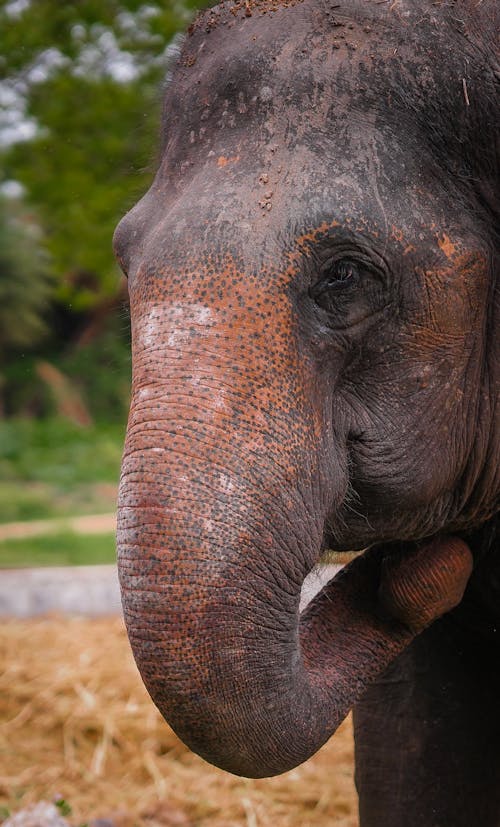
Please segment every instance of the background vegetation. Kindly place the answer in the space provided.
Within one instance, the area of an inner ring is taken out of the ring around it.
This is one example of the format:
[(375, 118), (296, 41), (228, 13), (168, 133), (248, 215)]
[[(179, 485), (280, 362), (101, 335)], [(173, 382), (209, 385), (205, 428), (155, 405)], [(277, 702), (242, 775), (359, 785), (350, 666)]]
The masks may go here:
[(128, 401), (130, 372), (128, 311), (126, 287), (111, 253), (111, 239), (116, 222), (148, 187), (154, 172), (162, 81), (174, 56), (176, 38), (205, 0), (74, 0), (0, 0), (0, 522), (112, 510)]

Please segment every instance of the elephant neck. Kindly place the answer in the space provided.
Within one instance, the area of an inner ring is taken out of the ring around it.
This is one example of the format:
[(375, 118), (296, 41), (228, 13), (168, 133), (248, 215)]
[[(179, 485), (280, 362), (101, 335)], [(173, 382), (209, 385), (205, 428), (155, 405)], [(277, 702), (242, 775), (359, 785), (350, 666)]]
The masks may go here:
[(479, 527), (463, 536), (471, 550), (477, 566), (495, 563), (500, 564), (499, 558), (500, 552), (500, 511)]
[(498, 513), (488, 521), (465, 537), (466, 541), (471, 549), (475, 563), (474, 569), (461, 604), (452, 614), (453, 620), (468, 628), (474, 633), (492, 640), (500, 646), (500, 514)]

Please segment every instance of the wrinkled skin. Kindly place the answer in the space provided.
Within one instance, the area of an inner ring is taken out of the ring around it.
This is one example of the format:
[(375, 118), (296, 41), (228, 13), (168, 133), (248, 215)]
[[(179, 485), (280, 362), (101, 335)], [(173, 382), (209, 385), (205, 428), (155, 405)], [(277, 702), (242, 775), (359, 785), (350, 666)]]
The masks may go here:
[[(426, 808), (425, 793), (438, 771), (437, 757), (406, 743), (419, 724), (389, 692), (383, 723), (378, 719), (387, 682), (400, 683), (399, 671), (440, 709), (447, 706), (429, 671), (408, 664), (433, 661), (427, 652), (456, 651), (462, 630), (490, 639), (494, 672), (499, 666), (496, 630), (500, 594), (496, 523), (499, 499), (498, 398), (498, 101), (495, 97), (496, 0), (441, 2), (351, 0), (338, 4), (253, 0), (222, 4), (200, 16), (187, 37), (165, 93), (160, 166), (151, 189), (117, 227), (116, 253), (129, 279), (133, 340), (133, 392), (119, 498), (119, 565), (126, 622), (137, 663), (154, 701), (180, 736), (203, 757), (235, 773), (262, 777), (290, 769), (317, 751), (359, 699), (358, 777), (363, 825), (471, 825), (471, 811), (457, 813), (445, 792)], [(300, 585), (326, 549), (352, 550), (374, 546), (348, 566), (299, 618)], [(492, 802), (481, 823), (498, 825), (500, 805), (494, 782), (473, 794)], [(393, 750), (380, 747), (380, 728), (394, 719)], [(456, 759), (449, 786), (462, 789), (467, 766)], [(459, 686), (465, 659), (449, 665), (450, 685)], [(411, 783), (416, 796), (410, 816), (399, 808)], [(470, 704), (473, 688), (450, 702), (457, 711)], [(471, 736), (471, 725), (457, 735), (458, 751)], [(402, 714), (409, 727), (397, 753)], [(446, 726), (441, 733), (436, 755), (446, 750)], [(482, 704), (496, 683), (484, 680)], [(369, 756), (378, 749), (376, 775)], [(414, 765), (398, 760), (407, 751)]]

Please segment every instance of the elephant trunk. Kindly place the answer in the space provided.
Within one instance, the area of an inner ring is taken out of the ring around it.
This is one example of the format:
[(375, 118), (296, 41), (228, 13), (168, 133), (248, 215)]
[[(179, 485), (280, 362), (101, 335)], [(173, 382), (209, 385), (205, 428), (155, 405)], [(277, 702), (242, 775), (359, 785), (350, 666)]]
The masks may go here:
[[(152, 313), (134, 337), (134, 391), (120, 487), (118, 543), (120, 579), (126, 624), (139, 670), (156, 705), (183, 741), (205, 759), (236, 774), (257, 777), (279, 774), (303, 762), (329, 738), (368, 684), (422, 628), (460, 601), (472, 564), (467, 546), (457, 539), (444, 540), (383, 561), (376, 549), (357, 559), (321, 592), (306, 611), (299, 615), (299, 598), (304, 578), (319, 559), (325, 521), (331, 502), (344, 496), (341, 470), (332, 467), (329, 400), (318, 400), (318, 392), (300, 374), (300, 364), (287, 360), (276, 388), (249, 364), (245, 370), (238, 364), (239, 384), (234, 380), (232, 361), (222, 359), (220, 341), (203, 337), (203, 364), (198, 357), (202, 313), (191, 311), (193, 334), (181, 342), (179, 335), (153, 336)], [(181, 356), (177, 346), (189, 342)]]
[[(289, 535), (290, 547), (283, 547), (283, 531), (275, 532), (248, 510), (244, 525), (237, 507), (226, 507), (225, 523), (203, 513), (207, 489), (214, 496), (216, 485), (202, 468), (203, 492), (196, 485), (197, 470), (181, 484), (170, 476), (169, 486), (177, 490), (174, 501), (165, 508), (161, 501), (168, 498), (161, 484), (152, 482), (147, 496), (157, 500), (154, 506), (138, 500), (131, 477), (144, 478), (144, 469), (156, 476), (154, 459), (145, 451), (126, 462), (119, 521), (119, 563), (125, 619), (139, 670), (156, 705), (183, 741), (206, 760), (234, 773), (253, 777), (270, 776), (290, 769), (307, 759), (330, 737), (366, 687), (426, 625), (459, 602), (470, 571), (470, 553), (461, 540), (451, 539), (418, 548), (408, 558), (383, 560), (375, 549), (352, 562), (317, 597), (302, 615), (298, 615), (301, 585), (312, 564), (301, 553), (300, 540)], [(309, 534), (316, 557), (319, 553), (319, 538)], [(166, 466), (176, 463), (176, 457), (162, 456)]]

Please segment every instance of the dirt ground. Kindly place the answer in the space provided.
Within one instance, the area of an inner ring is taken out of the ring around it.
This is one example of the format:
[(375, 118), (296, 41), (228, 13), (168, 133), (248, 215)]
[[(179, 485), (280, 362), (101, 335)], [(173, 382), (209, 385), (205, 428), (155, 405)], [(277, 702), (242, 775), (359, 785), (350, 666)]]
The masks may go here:
[(109, 819), (112, 823), (95, 827), (284, 827), (358, 827), (353, 777), (353, 750), (350, 720), (313, 759), (290, 773), (274, 779), (246, 780), (216, 770), (188, 751), (161, 719), (144, 689), (133, 661), (121, 619), (92, 619), (51, 617), (37, 620), (11, 620), (3, 623), (0, 635), (0, 805), (14, 812), (32, 802), (62, 796), (72, 806), (71, 823), (82, 827), (94, 819)]

